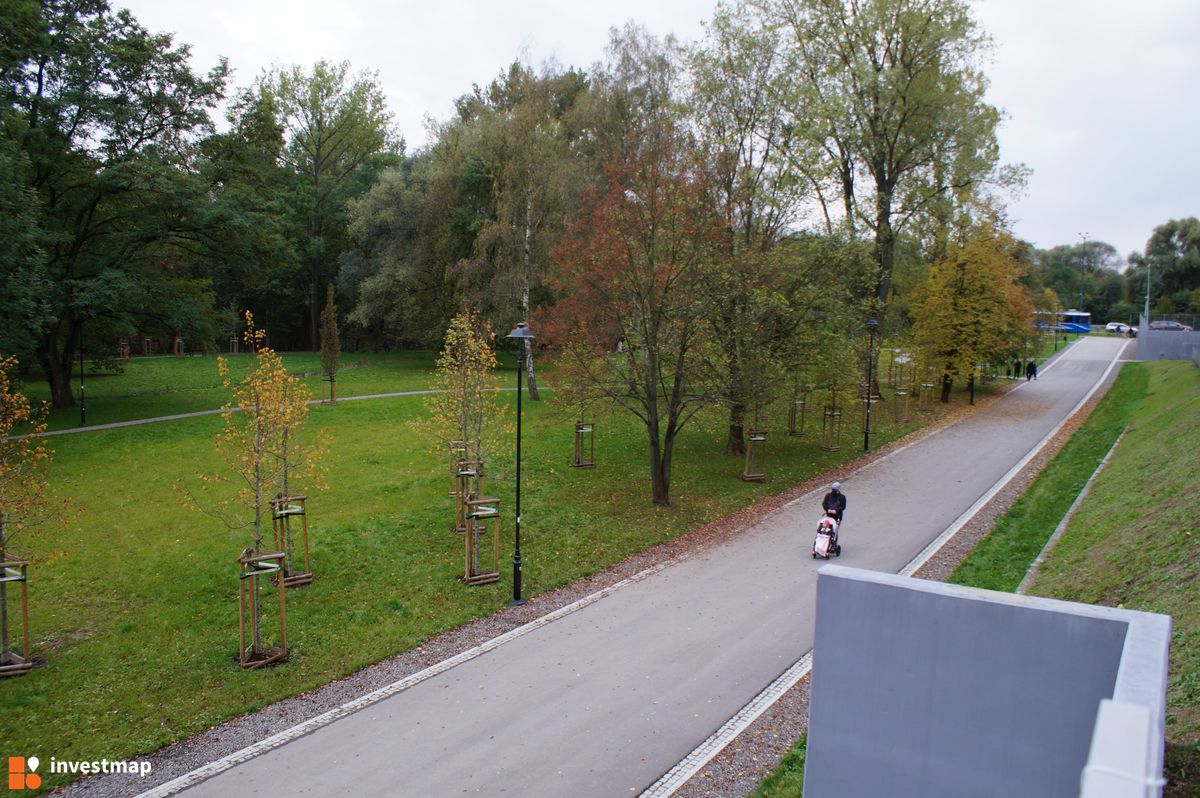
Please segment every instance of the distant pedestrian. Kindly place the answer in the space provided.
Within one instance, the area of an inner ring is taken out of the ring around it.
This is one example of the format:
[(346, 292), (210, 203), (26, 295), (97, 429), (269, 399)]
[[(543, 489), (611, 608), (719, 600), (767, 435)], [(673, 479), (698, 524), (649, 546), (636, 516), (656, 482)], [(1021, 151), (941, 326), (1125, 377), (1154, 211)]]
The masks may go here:
[(1037, 366), (1035, 361), (1029, 360), (1025, 368), (1025, 373), (1027, 381), (1037, 379)]
[(1021, 361), (1017, 360), (1018, 361), (1014, 361), (1013, 368), (1012, 377), (1018, 380), (1022, 373), (1023, 369)]

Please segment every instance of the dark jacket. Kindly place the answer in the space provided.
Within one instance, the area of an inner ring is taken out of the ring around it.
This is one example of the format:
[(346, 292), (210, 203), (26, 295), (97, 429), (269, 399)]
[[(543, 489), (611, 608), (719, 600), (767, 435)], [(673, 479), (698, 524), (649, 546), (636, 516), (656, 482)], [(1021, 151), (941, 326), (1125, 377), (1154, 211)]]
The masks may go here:
[(823, 509), (827, 512), (833, 510), (836, 514), (836, 518), (840, 521), (847, 505), (847, 501), (845, 496), (841, 491), (831, 491), (823, 498), (822, 505)]

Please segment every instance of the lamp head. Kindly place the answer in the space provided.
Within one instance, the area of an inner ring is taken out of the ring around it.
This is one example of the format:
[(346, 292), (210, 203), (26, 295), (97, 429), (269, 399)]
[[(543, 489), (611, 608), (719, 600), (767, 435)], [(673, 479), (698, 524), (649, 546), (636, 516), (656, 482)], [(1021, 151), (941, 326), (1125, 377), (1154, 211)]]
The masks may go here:
[(515, 328), (508, 334), (505, 337), (509, 339), (533, 339), (534, 336), (527, 326), (525, 322), (518, 322)]

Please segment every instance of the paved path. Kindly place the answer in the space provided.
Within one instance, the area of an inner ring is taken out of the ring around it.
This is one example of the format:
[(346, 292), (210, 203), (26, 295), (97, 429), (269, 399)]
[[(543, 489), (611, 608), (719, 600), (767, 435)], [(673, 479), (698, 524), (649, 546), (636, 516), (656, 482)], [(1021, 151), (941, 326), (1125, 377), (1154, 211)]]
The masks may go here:
[[(524, 798), (639, 795), (812, 648), (816, 570), (809, 552), (820, 496), (810, 493), (729, 542), (661, 568), (578, 609), (518, 631), (500, 644), (411, 686), (399, 686), (367, 706), (320, 720), (152, 793), (165, 794), (190, 784), (183, 794), (192, 798), (246, 794), (393, 796), (508, 795)], [(1106, 374), (1126, 341), (1085, 337), (1042, 371), (1039, 381), (1024, 384), (967, 419), (866, 466), (844, 481), (849, 498), (842, 565), (900, 572), (1050, 434)]]
[[(152, 417), (46, 431), (34, 437), (46, 437), (82, 433), (192, 418), (225, 413), (226, 409), (221, 408)], [(339, 403), (352, 401), (422, 395), (437, 393), (433, 390), (414, 390), (401, 392), (348, 396), (338, 399)], [(308, 401), (309, 405), (323, 404), (325, 400), (316, 399)], [(243, 412), (245, 407), (231, 408), (233, 412)]]

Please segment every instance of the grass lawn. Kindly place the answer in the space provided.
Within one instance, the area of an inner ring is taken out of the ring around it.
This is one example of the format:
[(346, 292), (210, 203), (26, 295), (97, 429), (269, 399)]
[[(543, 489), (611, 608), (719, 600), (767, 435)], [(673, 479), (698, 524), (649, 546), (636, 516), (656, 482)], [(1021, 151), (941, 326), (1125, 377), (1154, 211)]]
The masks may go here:
[[(1190, 363), (1127, 364), (1112, 387), (1081, 428), (948, 581), (999, 590), (1015, 591), (1026, 571), (1122, 430), (1128, 431), (1036, 578), (1029, 593), (1054, 598), (1169, 614), (1174, 618), (1167, 719), (1166, 798), (1200, 795), (1200, 560), (1196, 555), (1200, 537), (1200, 495), (1196, 491), (1195, 453), (1200, 450), (1200, 372)], [(757, 796), (801, 796), (803, 785), (803, 741), (760, 786)]]
[[(72, 497), (80, 512), (62, 531), (17, 539), (34, 557), (30, 586), (35, 653), (47, 663), (27, 676), (0, 682), (0, 711), (6, 719), (5, 749), (60, 760), (134, 757), (229, 718), (315, 687), (502, 607), (511, 595), (505, 559), (512, 550), (513, 455), (490, 462), (488, 492), (503, 498), (501, 583), (475, 588), (460, 585), (462, 541), (453, 531), (445, 454), (427, 450), (407, 422), (425, 413), (420, 396), (313, 406), (308, 434), (323, 428), (333, 443), (325, 459), (328, 489), (309, 493), (314, 584), (288, 593), (288, 629), (293, 658), (280, 667), (247, 673), (236, 666), (236, 558), (250, 536), (179, 505), (172, 484), (218, 468), (212, 440), (222, 423), (218, 415), (50, 439), (56, 453), (51, 476), (56, 491)], [(650, 506), (645, 432), (627, 413), (597, 417), (596, 470), (570, 469), (574, 421), (545, 404), (525, 402), (521, 541), (527, 595), (553, 589), (788, 487), (853, 457), (859, 420), (848, 415), (841, 452), (822, 452), (816, 434), (789, 439), (778, 419), (768, 443), (766, 484), (740, 482), (742, 460), (721, 455), (725, 430), (716, 411), (685, 430), (677, 445), (670, 509)], [(223, 402), (212, 358), (136, 362), (97, 391), (96, 408), (108, 401), (113, 417), (202, 409)], [(366, 356), (362, 368), (345, 372), (338, 387), (368, 394), (422, 387), (431, 355)], [(920, 413), (902, 429), (878, 410), (871, 421), (878, 446), (919, 426)], [(157, 394), (154, 387), (167, 373), (179, 391)], [(65, 776), (52, 776), (45, 786), (60, 786)]]
[[(217, 370), (216, 356), (156, 357), (134, 357), (122, 364), (122, 373), (84, 371), (87, 421), (91, 425), (219, 408), (230, 399)], [(342, 397), (425, 389), (435, 364), (436, 352), (406, 352), (402, 353), (343, 353), (337, 380), (337, 395)], [(328, 395), (328, 384), (322, 380), (319, 353), (283, 353), (282, 357), (288, 372), (300, 376), (317, 400)], [(48, 425), (51, 430), (79, 427), (80, 412), (78, 406), (52, 411)], [(49, 389), (37, 370), (27, 375), (26, 394), (34, 401), (49, 400)], [(251, 354), (225, 356), (235, 379), (239, 378), (254, 364)], [(72, 378), (74, 395), (78, 402), (78, 370), (77, 366)]]

